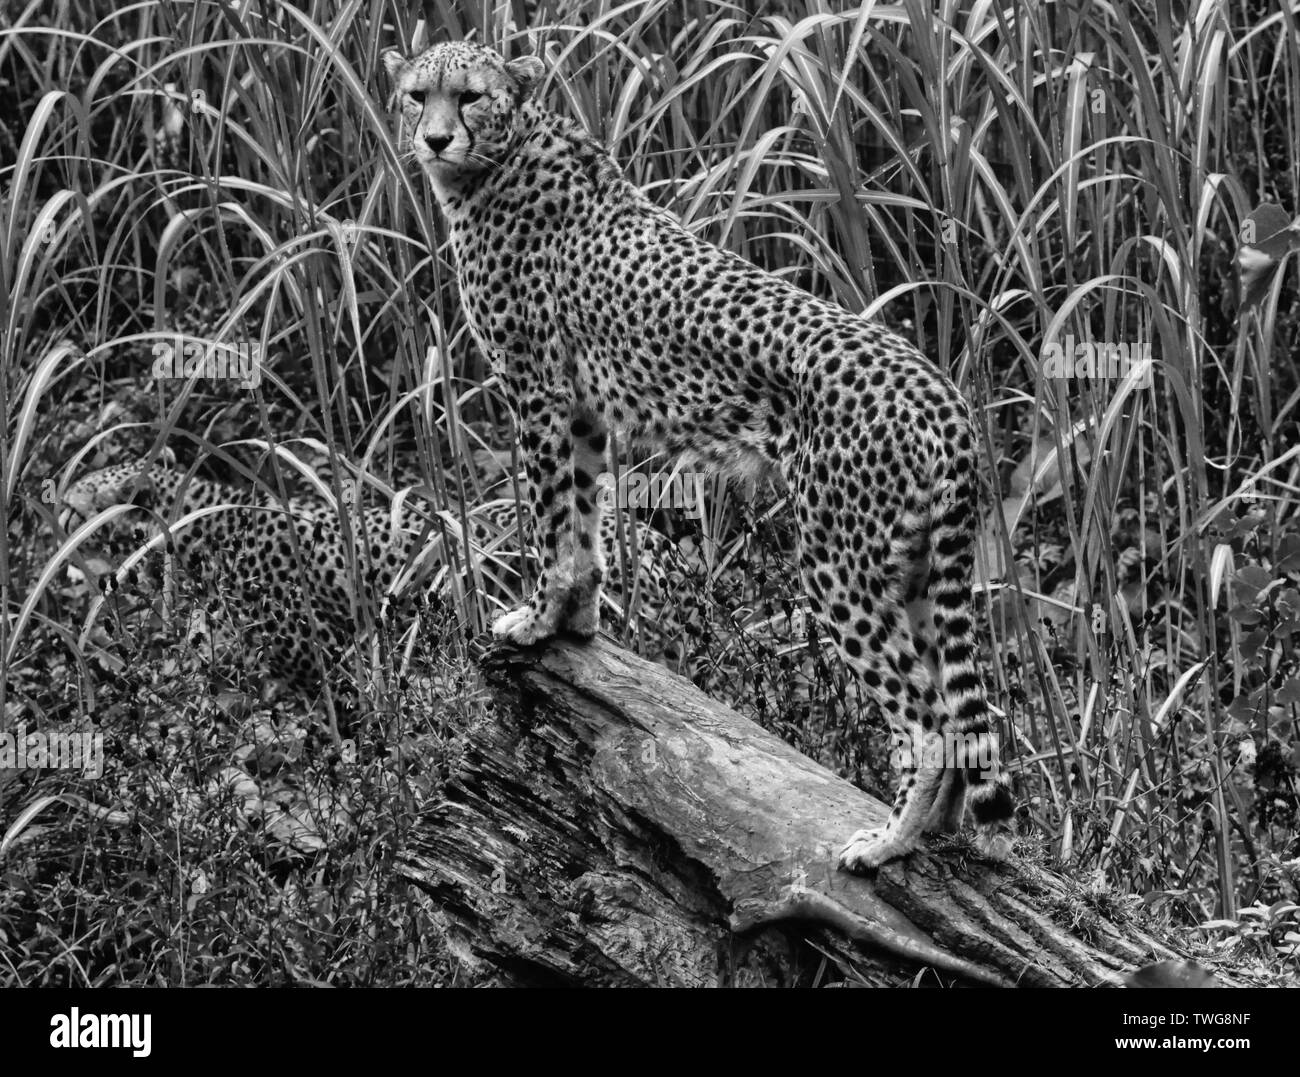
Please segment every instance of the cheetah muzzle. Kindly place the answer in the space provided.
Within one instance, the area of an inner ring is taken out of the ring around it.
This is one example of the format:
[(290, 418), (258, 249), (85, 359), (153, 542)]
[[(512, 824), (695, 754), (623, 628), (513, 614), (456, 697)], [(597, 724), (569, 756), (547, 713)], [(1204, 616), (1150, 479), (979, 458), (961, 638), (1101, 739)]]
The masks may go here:
[(507, 62), (489, 48), (459, 43), (438, 45), (410, 59), (390, 50), (383, 55), (402, 120), (402, 139), (427, 174), (447, 222), (468, 324), (501, 383), (519, 432), (542, 563), (533, 595), (494, 624), (497, 637), (528, 645), (564, 629), (593, 633), (604, 561), (597, 541), (596, 487), (610, 433), (730, 475), (778, 474), (797, 513), (800, 573), (811, 606), (845, 661), (882, 708), (902, 749), (901, 783), (885, 827), (855, 834), (839, 856), (848, 870), (870, 870), (913, 849), (924, 829), (955, 830), (969, 798), (981, 850), (999, 858), (1010, 851), (1012, 803), (977, 669), (971, 595), (977, 490), (971, 411), (952, 382), (905, 340), (694, 236), (625, 179), (618, 165), (581, 127), (546, 110), (532, 98), (544, 68), (534, 56)]

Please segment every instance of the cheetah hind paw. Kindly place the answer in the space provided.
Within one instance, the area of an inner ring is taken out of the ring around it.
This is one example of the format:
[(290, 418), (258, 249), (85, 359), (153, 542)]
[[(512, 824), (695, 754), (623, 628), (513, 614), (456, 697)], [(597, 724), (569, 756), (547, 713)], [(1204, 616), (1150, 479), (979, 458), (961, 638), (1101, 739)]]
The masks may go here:
[(528, 646), (554, 634), (554, 627), (546, 624), (531, 603), (527, 603), (501, 615), (492, 625), (492, 632), (495, 639), (508, 641), (521, 646)]
[(860, 830), (851, 837), (840, 853), (838, 862), (841, 869), (856, 873), (864, 873), (875, 869), (892, 860), (905, 856), (913, 850), (910, 843), (886, 836), (885, 827), (871, 830)]

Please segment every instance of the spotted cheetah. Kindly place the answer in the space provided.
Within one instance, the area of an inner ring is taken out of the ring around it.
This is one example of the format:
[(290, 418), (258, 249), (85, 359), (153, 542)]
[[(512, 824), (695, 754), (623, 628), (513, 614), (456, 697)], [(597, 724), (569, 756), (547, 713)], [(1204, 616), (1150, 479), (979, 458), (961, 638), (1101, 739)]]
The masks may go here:
[[(351, 575), (338, 512), (318, 499), (292, 498), (283, 504), (266, 492), (250, 493), (225, 484), (190, 475), (186, 470), (159, 459), (151, 464), (131, 462), (98, 469), (73, 483), (63, 495), (65, 528), (113, 505), (130, 503), (153, 511), (160, 520), (173, 520), (225, 506), (172, 531), (172, 549), (184, 565), (198, 555), (208, 555), (230, 583), (230, 596), (249, 609), (260, 608), (264, 613), (266, 654), (277, 675), (299, 685), (319, 684), (321, 669), (331, 673), (339, 669), (345, 649), (356, 635), (346, 584)], [(405, 567), (421, 529), (393, 531), (387, 508), (372, 508), (362, 515), (368, 549), (356, 547), (361, 568), (380, 594)], [(311, 603), (306, 602), (294, 544), (302, 554)]]
[(450, 42), (409, 58), (392, 49), (382, 55), (400, 118), (400, 143), (427, 175), (446, 222), (469, 326), (504, 390), (518, 428), (544, 561), (532, 596), (493, 625), (496, 636), (525, 646), (562, 630), (592, 635), (603, 573), (594, 491), (611, 433), (731, 476), (779, 475), (789, 492), (798, 524), (800, 574), (810, 605), (846, 662), (881, 706), (899, 743), (908, 746), (896, 798), (884, 828), (853, 834), (839, 856), (842, 868), (867, 871), (911, 851), (925, 829), (955, 830), (961, 823), (968, 790), (981, 851), (999, 859), (1010, 851), (1012, 805), (976, 663), (971, 584), (978, 492), (972, 413), (954, 385), (914, 347), (882, 327), (822, 300), (693, 235), (625, 178), (619, 166), (581, 126), (548, 110), (535, 98), (545, 65), (532, 55), (508, 61), (484, 46)]
[[(176, 520), (226, 505), (173, 531), (174, 553), (184, 564), (196, 553), (207, 553), (228, 568), (232, 598), (249, 608), (265, 597), (269, 623), (265, 635), (271, 667), (288, 681), (307, 687), (319, 683), (319, 669), (337, 670), (355, 633), (345, 586), (351, 577), (337, 510), (318, 499), (292, 498), (283, 506), (267, 493), (252, 494), (227, 484), (187, 474), (187, 470), (161, 458), (148, 465), (139, 460), (94, 470), (69, 486), (63, 496), (62, 526), (66, 529), (113, 505), (131, 504), (154, 511), (160, 519)], [(672, 541), (646, 523), (633, 520), (624, 525), (635, 527), (636, 560), (628, 566), (642, 605), (655, 616), (645, 619), (656, 640), (670, 640), (681, 632), (672, 597), (672, 577), (685, 569), (684, 555)], [(424, 530), (415, 516), (395, 529), (390, 508), (374, 507), (363, 512), (364, 531), (370, 544), (368, 578), (377, 594), (384, 592), (437, 532)], [(533, 530), (531, 520), (519, 518), (516, 503), (502, 499), (473, 509), (467, 519), (472, 547), (508, 567), (516, 561), (520, 522), (527, 541)], [(607, 498), (599, 533), (602, 555), (611, 562), (615, 602), (633, 588), (621, 588), (617, 507)], [(295, 532), (302, 554), (317, 632), (312, 634), (293, 546)]]

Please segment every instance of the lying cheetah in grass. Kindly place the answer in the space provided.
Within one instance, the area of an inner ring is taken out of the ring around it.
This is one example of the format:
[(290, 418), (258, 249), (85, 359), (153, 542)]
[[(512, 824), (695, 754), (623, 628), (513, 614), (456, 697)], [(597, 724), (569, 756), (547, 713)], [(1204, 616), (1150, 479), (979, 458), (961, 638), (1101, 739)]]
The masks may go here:
[[(207, 555), (223, 568), (229, 595), (251, 618), (266, 620), (266, 653), (275, 674), (305, 688), (319, 685), (321, 670), (337, 671), (356, 633), (346, 589), (352, 576), (337, 509), (317, 498), (290, 498), (284, 505), (264, 492), (255, 493), (189, 474), (186, 469), (160, 460), (147, 467), (139, 461), (96, 469), (72, 484), (63, 495), (65, 530), (114, 505), (132, 504), (154, 512), (159, 520), (178, 520), (216, 506), (228, 507), (199, 517), (174, 532), (174, 551), (183, 564), (198, 552)], [(673, 577), (684, 569), (683, 555), (676, 545), (648, 524), (634, 521), (638, 557), (627, 566), (643, 607), (656, 615), (641, 626), (667, 640), (681, 634), (674, 612)], [(413, 561), (415, 552), (437, 541), (443, 529), (433, 528), (426, 534), (417, 513), (408, 513), (402, 526), (395, 529), (389, 507), (375, 507), (364, 511), (362, 522), (369, 545), (369, 565), (359, 544), (355, 548), (374, 595), (381, 596)], [(519, 520), (514, 502), (501, 500), (474, 509), (467, 517), (471, 546), (481, 563), (492, 560), (496, 568), (489, 575), (508, 587), (517, 580)], [(615, 601), (620, 598), (618, 522), (611, 502), (599, 528), (602, 552), (614, 566)], [(301, 582), (306, 578), (311, 602), (310, 617)], [(301, 551), (303, 570), (298, 570), (295, 539)], [(446, 532), (458, 546), (459, 533)], [(532, 524), (523, 519), (526, 537)]]
[(545, 68), (535, 56), (506, 62), (487, 47), (459, 43), (438, 45), (410, 59), (390, 49), (383, 55), (402, 120), (402, 142), (426, 173), (448, 224), (468, 324), (503, 386), (519, 430), (544, 562), (532, 597), (493, 626), (497, 636), (526, 646), (565, 628), (584, 637), (594, 633), (603, 569), (594, 492), (611, 433), (733, 476), (780, 473), (797, 513), (801, 575), (811, 605), (843, 657), (884, 709), (896, 739), (909, 748), (895, 802), (883, 829), (854, 834), (839, 857), (848, 869), (869, 869), (910, 852), (924, 829), (957, 829), (969, 789), (979, 848), (997, 858), (1010, 852), (1013, 801), (999, 767), (984, 691), (977, 672), (971, 590), (977, 490), (971, 414), (953, 383), (906, 341), (696, 237), (626, 180), (614, 160), (579, 126), (548, 111), (532, 98)]

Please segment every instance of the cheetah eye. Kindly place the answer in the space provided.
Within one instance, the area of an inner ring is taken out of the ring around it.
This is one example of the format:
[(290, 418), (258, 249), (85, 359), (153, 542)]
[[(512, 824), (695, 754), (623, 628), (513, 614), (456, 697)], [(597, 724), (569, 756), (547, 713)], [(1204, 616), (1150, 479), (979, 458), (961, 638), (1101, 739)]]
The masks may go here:
[(426, 94), (424, 90), (407, 90), (407, 96), (415, 103), (421, 105), (424, 103)]
[(460, 96), (460, 102), (462, 106), (472, 105), (483, 97), (482, 93), (473, 91), (465, 91)]

